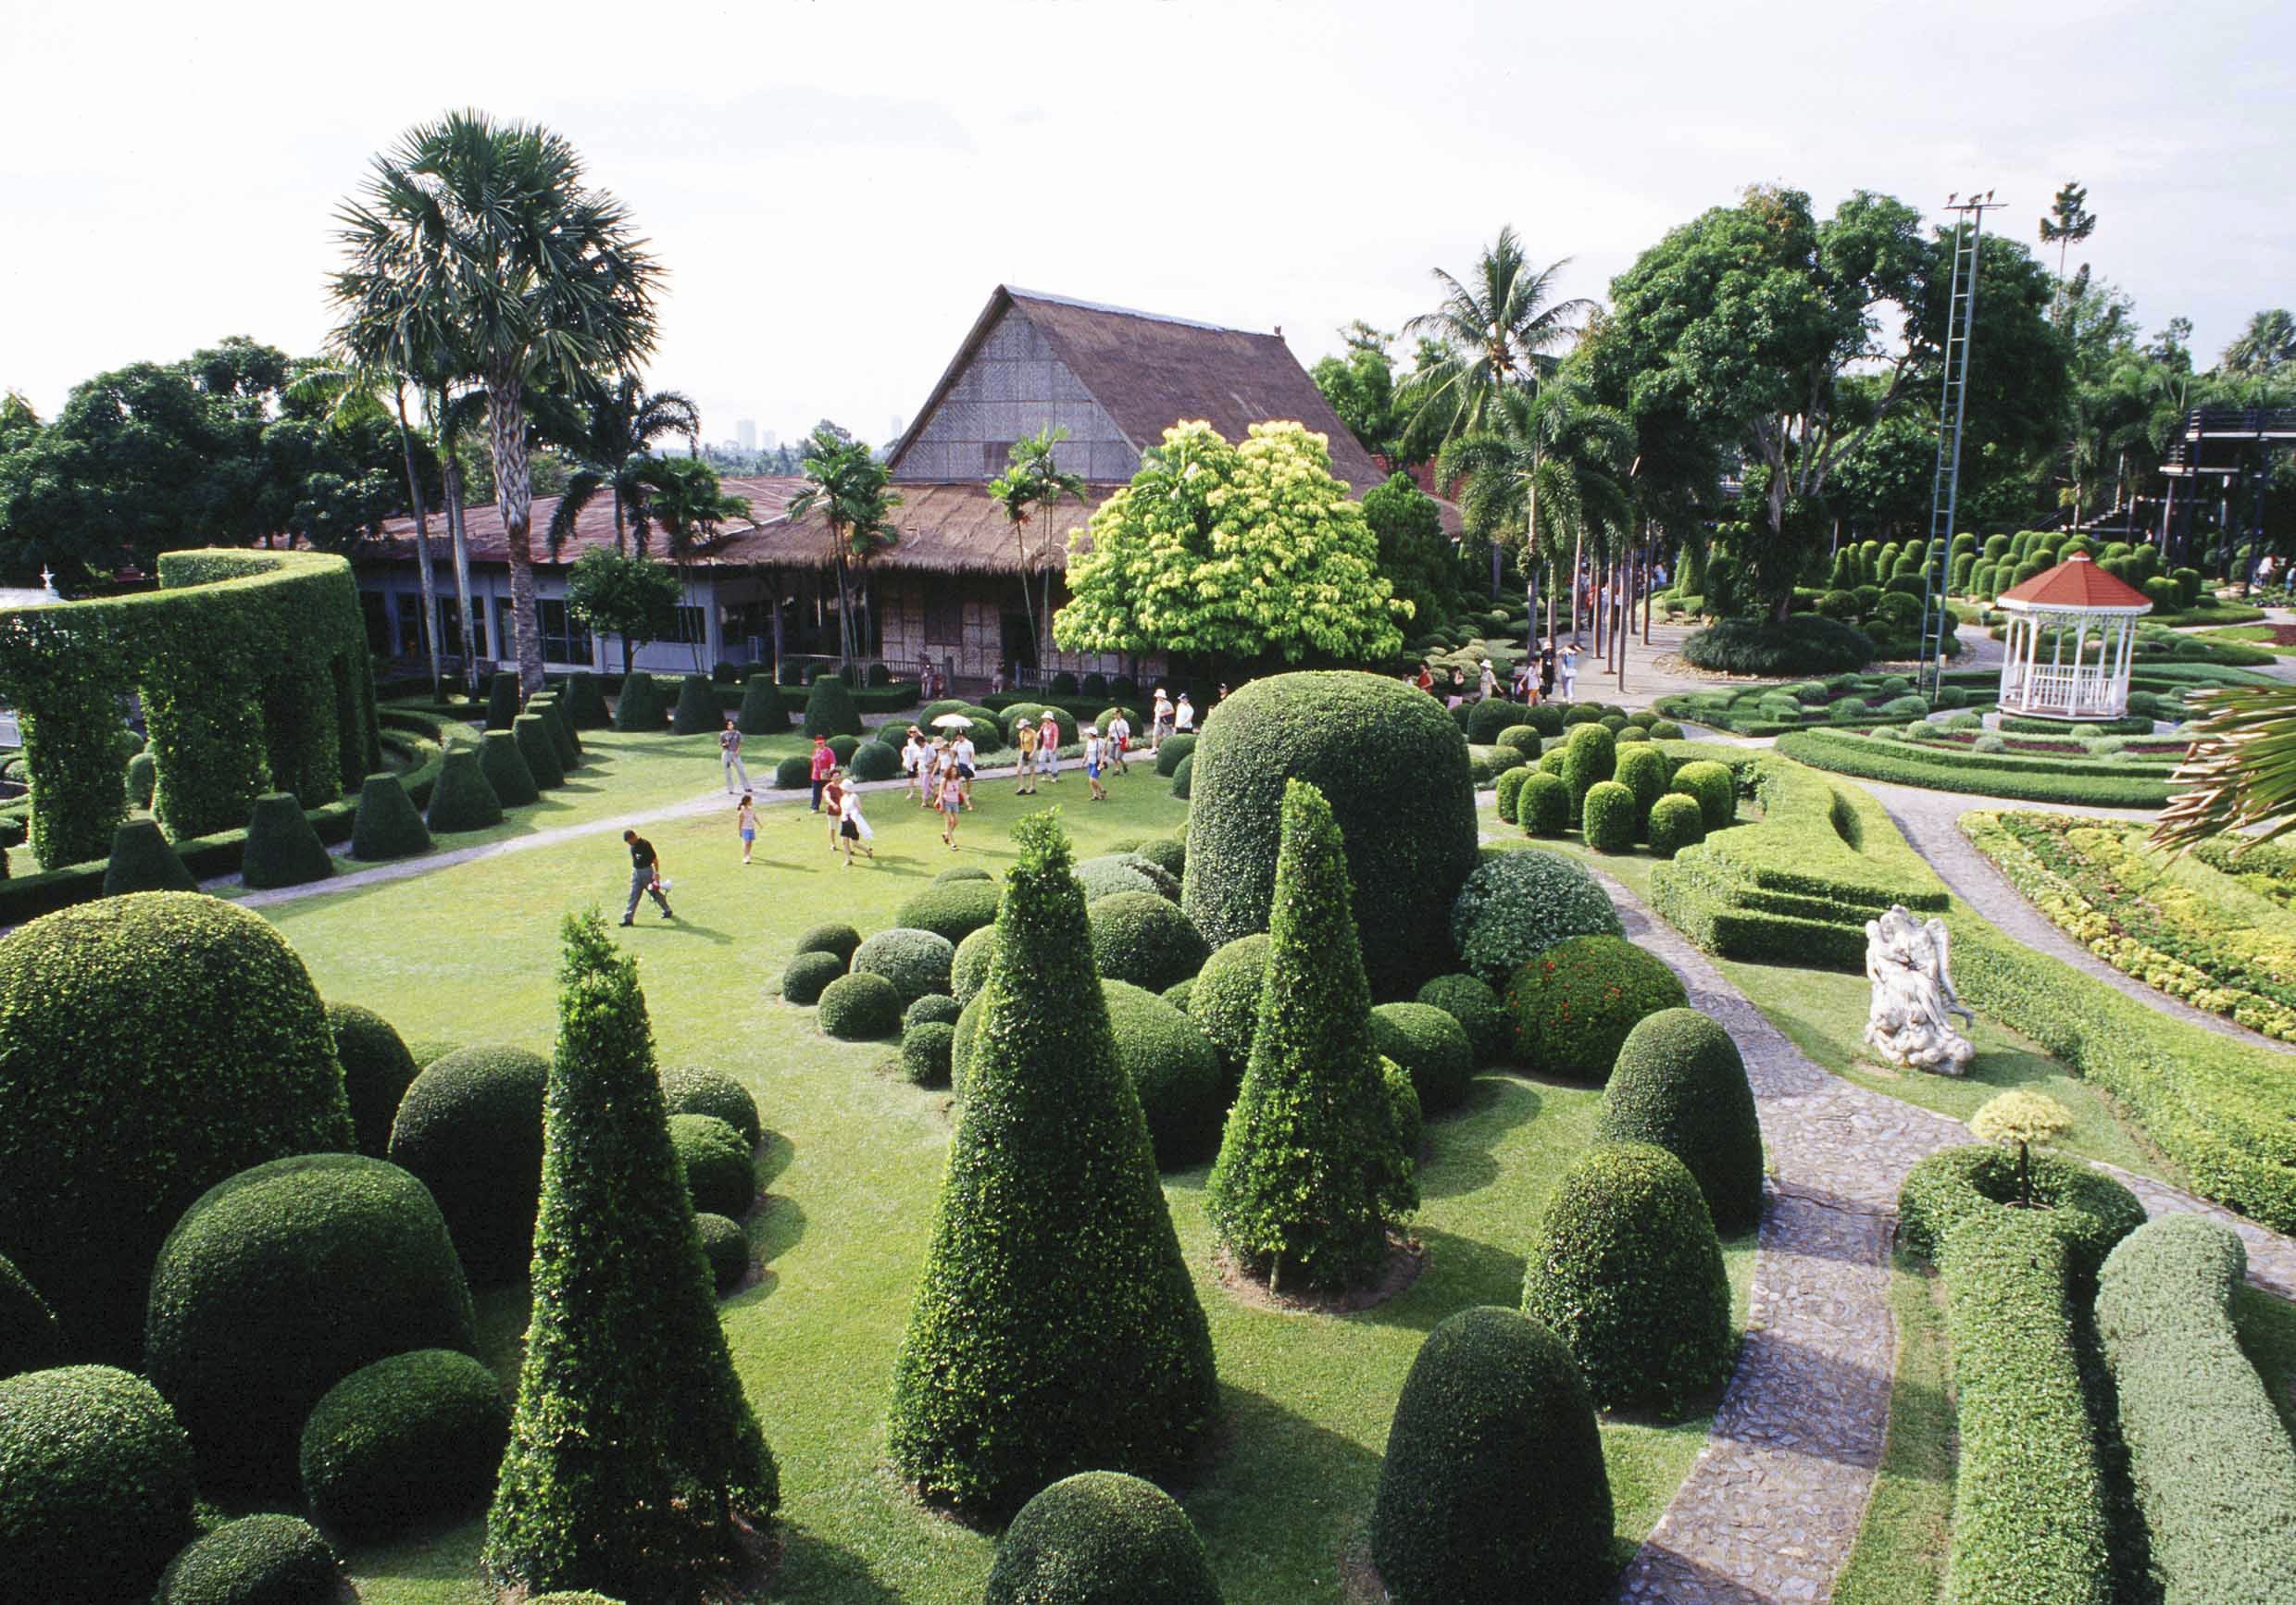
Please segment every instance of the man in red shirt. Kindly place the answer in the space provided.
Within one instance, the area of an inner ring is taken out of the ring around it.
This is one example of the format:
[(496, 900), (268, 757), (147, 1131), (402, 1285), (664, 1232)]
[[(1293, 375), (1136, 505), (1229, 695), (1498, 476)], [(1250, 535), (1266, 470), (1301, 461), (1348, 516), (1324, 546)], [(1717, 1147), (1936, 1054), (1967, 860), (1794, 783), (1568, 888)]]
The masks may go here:
[(812, 799), (812, 811), (818, 813), (821, 807), (825, 787), (836, 764), (835, 756), (825, 737), (816, 736), (810, 762), (810, 774)]

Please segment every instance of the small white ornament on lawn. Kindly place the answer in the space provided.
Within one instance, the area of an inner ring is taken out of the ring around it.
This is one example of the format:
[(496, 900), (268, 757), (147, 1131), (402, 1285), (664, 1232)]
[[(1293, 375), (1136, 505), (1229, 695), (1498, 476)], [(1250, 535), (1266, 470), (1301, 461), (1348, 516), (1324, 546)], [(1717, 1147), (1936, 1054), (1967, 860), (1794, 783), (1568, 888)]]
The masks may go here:
[(1975, 1016), (1961, 1002), (1950, 978), (1950, 933), (1939, 918), (1919, 921), (1901, 904), (1866, 925), (1867, 942), (1866, 970), (1873, 989), (1866, 1039), (1881, 1056), (1897, 1064), (1955, 1076), (1964, 1075), (1975, 1051), (1970, 1041), (1953, 1028), (1950, 1015), (1958, 1014), (1972, 1027)]

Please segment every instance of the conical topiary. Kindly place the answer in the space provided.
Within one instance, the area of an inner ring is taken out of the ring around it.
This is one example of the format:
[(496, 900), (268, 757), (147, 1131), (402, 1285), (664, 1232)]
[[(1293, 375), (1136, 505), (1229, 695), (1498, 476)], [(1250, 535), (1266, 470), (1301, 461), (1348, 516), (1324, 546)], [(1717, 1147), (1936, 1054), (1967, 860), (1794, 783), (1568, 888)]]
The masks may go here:
[(580, 765), (581, 756), (570, 725), (557, 701), (555, 692), (543, 692), (529, 700), (528, 711), (542, 717), (550, 735), (562, 769), (569, 773)]
[(336, 866), (313, 828), (299, 800), (290, 792), (271, 792), (256, 799), (243, 850), (242, 882), (250, 889), (263, 890), (300, 884), (331, 876)]
[(400, 858), (427, 851), (430, 845), (430, 831), (402, 781), (393, 774), (377, 774), (365, 778), (354, 823), (352, 856), (368, 862)]
[(548, 790), (563, 786), (566, 777), (554, 737), (544, 716), (537, 714), (522, 714), (514, 721), (513, 731), (520, 753), (538, 788)]
[(1441, 1322), (1422, 1344), (1396, 1404), (1372, 1521), (1372, 1555), (1389, 1599), (1400, 1602), (1532, 1599), (1567, 1605), (1596, 1599), (1610, 1581), (1614, 1510), (1593, 1406), (1572, 1354), (1550, 1330), (1513, 1311), (1482, 1306), (1459, 1312)]
[(609, 716), (600, 685), (595, 675), (588, 671), (578, 671), (567, 681), (564, 702), (568, 719), (577, 729), (592, 729), (603, 728), (608, 724)]
[(809, 693), (804, 716), (803, 732), (808, 736), (860, 735), (862, 728), (861, 720), (850, 690), (842, 679), (834, 675), (825, 674), (814, 681)]
[(671, 725), (672, 734), (685, 736), (707, 733), (721, 728), (721, 719), (708, 677), (690, 674), (682, 678)]
[(489, 688), (486, 727), (489, 730), (509, 730), (520, 709), (521, 699), (518, 677), (515, 671), (498, 671), (493, 676)]
[(508, 730), (485, 732), (480, 750), (480, 768), (504, 808), (528, 805), (539, 800), (539, 786), (513, 733)]
[(790, 728), (788, 712), (770, 676), (757, 672), (747, 678), (737, 720), (738, 727), (744, 735), (753, 736), (784, 733)]
[(426, 821), (432, 833), (467, 831), (487, 827), (502, 822), (504, 804), (485, 774), (479, 751), (465, 747), (447, 752), (433, 788)]
[(1387, 1217), (1417, 1202), (1413, 1160), (1397, 1148), (1372, 1035), (1369, 989), (1363, 968), (1341, 834), (1321, 791), (1294, 779), (1285, 787), (1267, 963), (1250, 1061), (1206, 1188), (1206, 1210), (1222, 1243), (1236, 1260), (1279, 1288), (1293, 1275), (1312, 1287), (1333, 1289), (1361, 1285), (1385, 1263)]
[(1170, 1220), (1140, 1101), (1121, 1069), (1092, 957), (1085, 905), (1066, 840), (1050, 815), (1033, 815), (1015, 827), (1020, 858), (1007, 876), (996, 938), (1000, 956), (975, 1007), (982, 1015), (927, 1263), (896, 1362), (888, 1434), (894, 1461), (926, 1497), (982, 1516), (1007, 1513), (1054, 1480), (1088, 1469), (1155, 1475), (1179, 1465), (1199, 1443), (1216, 1410), (1217, 1385), (1208, 1329)]
[(1222, 1597), (1199, 1535), (1178, 1502), (1153, 1483), (1117, 1473), (1088, 1472), (1060, 1480), (1030, 1498), (1001, 1539), (981, 1605), (1219, 1605)]
[(1671, 1008), (1645, 1016), (1632, 1028), (1619, 1051), (1603, 1099), (1595, 1134), (1603, 1140), (1648, 1143), (1666, 1149), (1682, 1162), (1699, 1185), (1718, 1232), (1731, 1236), (1757, 1226), (1762, 1208), (1763, 1151), (1756, 1107), (1742, 1059), (1730, 1035), (1713, 1020), (1691, 1008)]
[(613, 728), (618, 731), (658, 732), (664, 725), (666, 715), (664, 699), (658, 684), (650, 674), (640, 671), (626, 676), (614, 709)]
[(138, 891), (170, 890), (193, 891), (198, 890), (196, 879), (163, 835), (155, 820), (144, 819), (124, 823), (116, 831), (103, 882), (103, 896), (111, 896)]
[(595, 908), (565, 921), (558, 1046), (548, 1080), (545, 1151), (531, 1275), (532, 1311), (511, 1435), (489, 1518), (482, 1566), (500, 1586), (533, 1593), (589, 1587), (622, 1599), (687, 1598), (707, 1574), (739, 1563), (742, 1515), (761, 1520), (779, 1506), (778, 1471), (736, 1378), (717, 1314), (714, 1283), (675, 1157), (635, 961), (616, 947)]

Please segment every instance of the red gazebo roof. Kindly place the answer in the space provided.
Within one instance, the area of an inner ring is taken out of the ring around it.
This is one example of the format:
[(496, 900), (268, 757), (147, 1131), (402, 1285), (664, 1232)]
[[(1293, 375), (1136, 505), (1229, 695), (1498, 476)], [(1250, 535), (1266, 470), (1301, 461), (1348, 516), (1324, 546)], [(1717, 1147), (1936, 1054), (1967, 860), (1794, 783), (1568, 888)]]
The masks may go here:
[(2085, 554), (2079, 554), (1998, 595), (1997, 603), (2022, 603), (2036, 607), (2078, 611), (2107, 609), (2147, 609), (2152, 605), (2146, 595), (2103, 571)]

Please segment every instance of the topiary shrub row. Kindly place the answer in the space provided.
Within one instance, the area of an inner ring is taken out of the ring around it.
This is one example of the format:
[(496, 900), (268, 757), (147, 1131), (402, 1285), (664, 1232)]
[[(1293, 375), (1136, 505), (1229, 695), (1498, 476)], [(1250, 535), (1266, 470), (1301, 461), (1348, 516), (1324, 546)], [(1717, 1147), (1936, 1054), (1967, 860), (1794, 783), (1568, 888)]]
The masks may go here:
[(1766, 678), (1856, 671), (1876, 655), (1873, 642), (1864, 632), (1849, 625), (1811, 614), (1795, 614), (1781, 621), (1768, 619), (1722, 618), (1684, 639), (1679, 653), (1691, 666), (1717, 673)]

